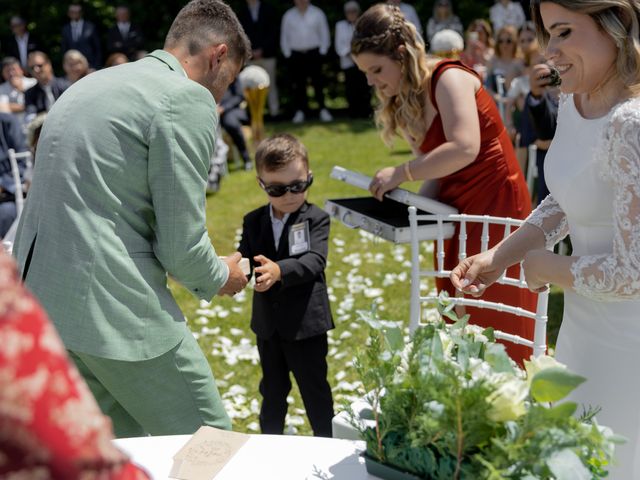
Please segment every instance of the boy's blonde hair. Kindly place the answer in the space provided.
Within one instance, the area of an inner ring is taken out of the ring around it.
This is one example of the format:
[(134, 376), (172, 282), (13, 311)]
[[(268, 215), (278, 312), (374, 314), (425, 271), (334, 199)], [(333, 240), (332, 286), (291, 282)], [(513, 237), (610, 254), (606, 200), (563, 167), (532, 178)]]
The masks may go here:
[(264, 171), (270, 172), (280, 170), (292, 162), (300, 159), (308, 170), (309, 163), (307, 150), (299, 140), (290, 134), (282, 133), (270, 137), (264, 140), (259, 144), (255, 156), (256, 168), (257, 172)]

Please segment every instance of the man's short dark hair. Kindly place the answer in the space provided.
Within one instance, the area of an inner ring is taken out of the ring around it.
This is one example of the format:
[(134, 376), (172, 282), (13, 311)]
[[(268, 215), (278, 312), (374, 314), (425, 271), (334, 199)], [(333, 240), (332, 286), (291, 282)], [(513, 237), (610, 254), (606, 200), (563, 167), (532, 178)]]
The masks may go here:
[(272, 172), (284, 168), (289, 164), (297, 160), (301, 160), (307, 169), (309, 164), (307, 151), (304, 145), (296, 138), (290, 134), (282, 133), (270, 137), (264, 140), (258, 145), (255, 156), (256, 168), (257, 172), (264, 171)]
[(195, 55), (207, 46), (213, 43), (226, 43), (229, 49), (229, 55), (243, 63), (250, 58), (251, 48), (249, 40), (235, 14), (228, 5), (219, 0), (192, 0), (184, 7), (180, 11), (174, 20), (167, 35), (165, 42), (165, 48), (172, 48), (181, 43), (186, 43), (190, 54)]

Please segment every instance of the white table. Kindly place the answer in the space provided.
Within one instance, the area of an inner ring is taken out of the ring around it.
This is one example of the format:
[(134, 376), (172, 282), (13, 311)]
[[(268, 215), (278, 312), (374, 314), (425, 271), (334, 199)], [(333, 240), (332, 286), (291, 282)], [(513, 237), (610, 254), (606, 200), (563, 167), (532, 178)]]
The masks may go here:
[[(364, 461), (358, 454), (364, 449), (364, 442), (302, 436), (250, 435), (249, 439), (215, 478), (215, 480), (308, 480), (373, 480), (378, 478), (366, 473)], [(175, 436), (131, 438), (114, 440), (115, 444), (128, 453), (136, 463), (144, 467), (152, 476), (154, 480), (167, 480), (173, 461), (173, 456), (190, 439), (189, 435)]]

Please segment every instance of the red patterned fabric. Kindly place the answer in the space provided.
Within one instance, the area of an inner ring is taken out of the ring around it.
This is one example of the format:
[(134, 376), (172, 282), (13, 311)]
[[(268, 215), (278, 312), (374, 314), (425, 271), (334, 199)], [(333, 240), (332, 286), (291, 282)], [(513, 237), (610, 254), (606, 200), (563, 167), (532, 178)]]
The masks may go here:
[[(509, 138), (492, 97), (481, 86), (476, 96), (481, 135), (481, 145), (479, 154), (471, 164), (439, 181), (439, 200), (458, 209), (460, 213), (525, 219), (531, 211), (530, 195)], [(531, 319), (521, 319), (510, 314), (487, 310), (467, 307), (467, 312), (471, 314), (471, 322), (485, 327), (491, 327), (529, 339), (533, 339), (534, 323)], [(517, 306), (535, 311), (537, 296), (525, 289), (495, 284), (487, 289), (481, 299)], [(420, 149), (423, 153), (428, 153), (446, 141), (441, 119), (438, 113), (426, 133)], [(435, 90), (439, 76), (449, 68), (459, 68), (478, 76), (473, 70), (457, 61), (443, 60), (435, 66), (431, 83), (431, 99), (434, 106), (438, 109), (435, 97)], [(468, 225), (467, 256), (479, 253), (481, 245), (481, 223)], [(458, 263), (458, 245), (457, 232), (453, 239), (445, 243), (445, 269), (453, 269)], [(529, 358), (533, 351), (526, 347), (505, 342), (508, 352), (512, 358), (521, 364), (523, 358)], [(504, 235), (504, 226), (494, 226), (490, 228), (490, 247), (502, 240)], [(452, 296), (455, 292), (449, 279), (437, 279), (438, 290), (446, 289)], [(519, 278), (519, 266), (508, 269), (509, 276)]]
[(0, 478), (31, 479), (148, 479), (147, 475), (128, 461), (127, 457), (110, 442), (113, 438), (110, 420), (102, 414), (88, 388), (68, 358), (62, 343), (46, 315), (37, 302), (21, 284), (13, 260), (0, 249)]

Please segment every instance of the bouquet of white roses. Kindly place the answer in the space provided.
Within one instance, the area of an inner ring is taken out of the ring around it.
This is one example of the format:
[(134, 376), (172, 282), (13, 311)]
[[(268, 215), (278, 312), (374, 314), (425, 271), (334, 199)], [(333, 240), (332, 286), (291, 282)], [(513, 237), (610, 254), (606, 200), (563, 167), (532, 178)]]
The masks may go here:
[(366, 400), (371, 407), (371, 420), (365, 422), (353, 415), (352, 422), (367, 442), (366, 456), (419, 478), (450, 480), (465, 479), (569, 479), (573, 480), (605, 477), (617, 438), (607, 429), (596, 424), (591, 411), (576, 418), (577, 404), (563, 399), (585, 379), (570, 372), (551, 357), (543, 356), (525, 362), (525, 371), (519, 368), (510, 360), (501, 344), (495, 342), (492, 330), (466, 324), (468, 318), (456, 319), (446, 297), (441, 299), (440, 313), (456, 320), (452, 325), (440, 320), (420, 327), (407, 342), (397, 325), (377, 319), (375, 313), (361, 314), (373, 328), (368, 348), (357, 357), (356, 366), (367, 395)]

